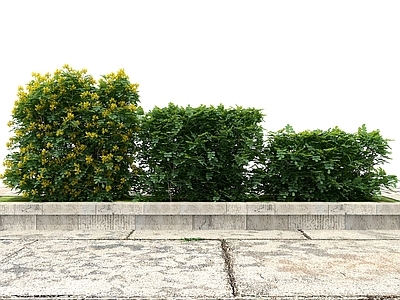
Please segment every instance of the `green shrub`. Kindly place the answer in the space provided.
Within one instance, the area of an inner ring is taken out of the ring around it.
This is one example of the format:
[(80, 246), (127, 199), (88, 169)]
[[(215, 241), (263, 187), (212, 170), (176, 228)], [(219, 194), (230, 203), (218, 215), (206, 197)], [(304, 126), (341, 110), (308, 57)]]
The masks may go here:
[(227, 109), (222, 106), (214, 107), (201, 106), (197, 108), (188, 107), (183, 108), (170, 103), (165, 109), (156, 107), (145, 115), (141, 121), (140, 140), (142, 144), (138, 156), (141, 169), (146, 170), (142, 178), (144, 190), (158, 200), (167, 201), (242, 201), (250, 197), (253, 189), (262, 181), (254, 171), (258, 166), (263, 143), (263, 128), (259, 125), (263, 118), (262, 112), (256, 109), (244, 109), (240, 107)]
[(266, 176), (264, 180), (264, 193), (276, 196), (276, 200), (287, 201), (362, 201), (369, 200), (375, 195), (380, 194), (380, 187), (394, 187), (397, 181), (397, 176), (388, 175), (379, 166), (389, 160), (390, 148), (388, 144), (388, 140), (383, 138), (378, 131), (367, 132), (365, 125), (359, 128), (357, 133), (353, 134), (346, 133), (338, 128), (330, 129), (326, 131), (318, 130), (296, 133), (289, 125), (283, 130), (269, 133), (264, 151), (267, 158), (266, 169)]
[(137, 84), (131, 84), (123, 70), (102, 77), (98, 82), (86, 74), (86, 70), (76, 71), (65, 65), (62, 70), (58, 70), (52, 75), (47, 73), (43, 76), (33, 72), (33, 80), (29, 82), (25, 88), (19, 87), (18, 96), (9, 125), (15, 134), (6, 145), (10, 151), (4, 162), (6, 169), (2, 176), (6, 185), (19, 191), (33, 201), (109, 201), (127, 195), (136, 178), (136, 168), (132, 168), (138, 119), (135, 111), (138, 101)]

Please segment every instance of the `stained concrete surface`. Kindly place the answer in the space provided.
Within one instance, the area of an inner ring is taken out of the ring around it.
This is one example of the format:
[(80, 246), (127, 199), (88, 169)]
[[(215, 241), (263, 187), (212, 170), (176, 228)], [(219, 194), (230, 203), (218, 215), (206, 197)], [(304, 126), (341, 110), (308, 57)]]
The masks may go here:
[(86, 231), (50, 231), (0, 232), (0, 299), (128, 299), (366, 299), (400, 298), (400, 231), (310, 231), (302, 232), (296, 231), (174, 231), (138, 231), (104, 232)]
[(261, 296), (265, 295), (272, 296), (338, 296), (345, 297), (361, 295), (400, 296), (400, 257), (399, 252), (400, 240), (394, 240), (387, 242), (376, 240), (310, 240), (306, 241), (235, 241), (231, 243), (238, 295), (243, 297), (252, 295)]

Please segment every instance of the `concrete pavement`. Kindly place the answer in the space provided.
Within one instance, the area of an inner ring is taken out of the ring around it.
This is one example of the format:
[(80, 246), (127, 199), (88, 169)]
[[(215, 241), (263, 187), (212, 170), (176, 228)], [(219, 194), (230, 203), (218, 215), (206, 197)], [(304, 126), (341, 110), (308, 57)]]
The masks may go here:
[(400, 299), (400, 231), (337, 231), (207, 231), (200, 231), (0, 231), (0, 299), (214, 299)]

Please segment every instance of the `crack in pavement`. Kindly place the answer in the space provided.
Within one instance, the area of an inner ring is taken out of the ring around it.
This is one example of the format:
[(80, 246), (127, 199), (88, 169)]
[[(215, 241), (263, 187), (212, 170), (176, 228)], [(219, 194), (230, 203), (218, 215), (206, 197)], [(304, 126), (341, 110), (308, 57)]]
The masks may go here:
[(233, 259), (231, 253), (231, 249), (224, 238), (219, 241), (221, 242), (222, 254), (224, 259), (225, 267), (228, 277), (229, 284), (232, 290), (232, 294), (235, 298), (236, 297), (238, 292), (237, 289), (236, 279), (235, 279), (233, 267)]
[(128, 240), (135, 231), (135, 229), (133, 229), (124, 239), (124, 240)]
[(312, 239), (311, 236), (308, 235), (308, 234), (303, 231), (305, 230), (299, 229), (297, 230), (302, 233), (303, 236), (310, 240)]
[(6, 262), (6, 261), (10, 259), (14, 256), (18, 254), (20, 252), (25, 249), (30, 245), (31, 245), (39, 240), (37, 240), (37, 239), (35, 240), (30, 242), (26, 244), (21, 248), (8, 255), (0, 261), (0, 263)]

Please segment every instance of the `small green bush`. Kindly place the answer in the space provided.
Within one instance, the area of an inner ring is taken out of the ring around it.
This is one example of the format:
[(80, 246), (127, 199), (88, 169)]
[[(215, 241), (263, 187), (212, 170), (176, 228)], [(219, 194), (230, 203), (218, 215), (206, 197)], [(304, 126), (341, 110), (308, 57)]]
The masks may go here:
[(353, 134), (346, 133), (338, 128), (330, 129), (326, 131), (318, 130), (295, 133), (292, 127), (288, 126), (283, 130), (269, 133), (264, 151), (267, 161), (265, 166), (264, 193), (275, 196), (276, 200), (285, 201), (362, 201), (371, 200), (373, 196), (379, 195), (381, 187), (394, 187), (397, 182), (397, 176), (389, 175), (379, 166), (389, 160), (390, 148), (387, 140), (382, 137), (378, 130), (367, 132), (365, 125), (359, 128), (357, 133)]
[(138, 156), (140, 168), (146, 171), (142, 176), (143, 189), (147, 193), (162, 201), (243, 201), (250, 197), (254, 188), (261, 183), (261, 179), (254, 170), (258, 167), (263, 143), (263, 130), (260, 124), (263, 118), (262, 112), (256, 109), (244, 109), (240, 107), (227, 109), (221, 105), (217, 107), (207, 107), (203, 105), (197, 108), (188, 107), (183, 108), (170, 103), (165, 109), (156, 107), (145, 115), (141, 121), (141, 129), (139, 133), (139, 139), (142, 143)]
[(97, 82), (83, 70), (77, 71), (66, 65), (61, 70), (57, 70), (53, 75), (48, 73), (43, 76), (33, 72), (33, 80), (29, 82), (25, 88), (19, 87), (18, 96), (9, 125), (14, 133), (7, 146), (10, 151), (4, 162), (6, 169), (2, 177), (6, 185), (19, 191), (33, 201), (110, 201), (127, 195), (135, 181), (137, 172), (133, 165), (133, 154), (136, 150), (135, 144), (138, 121), (136, 110), (138, 101), (137, 84), (131, 84), (123, 70), (104, 76)]

